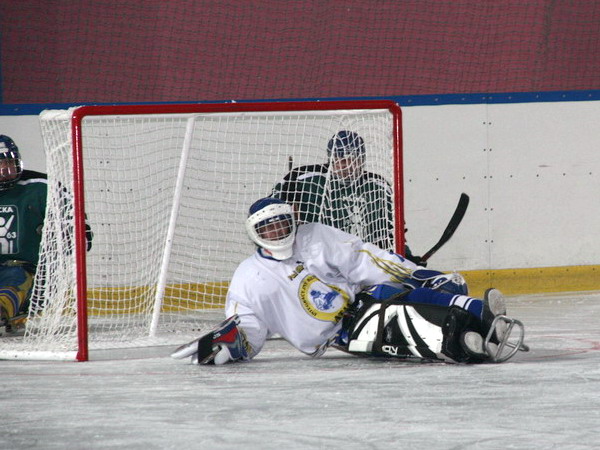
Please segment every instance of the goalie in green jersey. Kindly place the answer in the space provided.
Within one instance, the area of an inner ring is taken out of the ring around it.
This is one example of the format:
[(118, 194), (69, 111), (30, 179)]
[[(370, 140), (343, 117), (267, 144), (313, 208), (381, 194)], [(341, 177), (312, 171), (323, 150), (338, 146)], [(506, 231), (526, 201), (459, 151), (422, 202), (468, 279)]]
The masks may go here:
[[(327, 146), (327, 163), (307, 165), (292, 169), (273, 189), (272, 196), (294, 205), (297, 213), (299, 223), (323, 223), (355, 235), (365, 242), (372, 243), (385, 250), (395, 251), (394, 241), (393, 195), (391, 186), (382, 176), (365, 170), (366, 148), (363, 138), (353, 131), (341, 130), (330, 139)], [(407, 257), (419, 264), (419, 257), (413, 256), (407, 247)]]
[[(34, 277), (38, 262), (42, 232), (46, 209), (47, 187), (47, 176), (42, 173), (23, 169), (23, 164), (18, 147), (10, 137), (0, 134), (0, 325), (8, 329), (24, 322), (28, 309)], [(91, 245), (91, 230), (87, 227), (88, 249)]]

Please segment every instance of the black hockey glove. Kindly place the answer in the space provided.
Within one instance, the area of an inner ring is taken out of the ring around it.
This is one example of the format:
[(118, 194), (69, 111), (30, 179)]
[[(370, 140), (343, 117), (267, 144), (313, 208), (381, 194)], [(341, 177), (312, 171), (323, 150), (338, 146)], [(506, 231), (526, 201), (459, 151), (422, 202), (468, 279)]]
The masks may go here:
[(220, 365), (232, 361), (249, 359), (249, 345), (243, 331), (237, 327), (239, 320), (238, 316), (234, 315), (222, 322), (212, 331), (195, 340), (183, 345), (170, 355), (174, 358), (181, 359), (190, 356), (193, 364), (213, 364)]

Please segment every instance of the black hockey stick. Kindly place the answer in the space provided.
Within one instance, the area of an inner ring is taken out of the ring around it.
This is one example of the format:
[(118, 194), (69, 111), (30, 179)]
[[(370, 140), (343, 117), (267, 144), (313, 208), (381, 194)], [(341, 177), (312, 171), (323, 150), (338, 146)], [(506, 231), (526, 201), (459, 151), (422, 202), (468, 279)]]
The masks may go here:
[(469, 195), (462, 193), (454, 213), (451, 218), (447, 226), (438, 242), (426, 253), (421, 258), (422, 261), (426, 261), (434, 254), (445, 244), (449, 241), (461, 222), (466, 212), (469, 202)]

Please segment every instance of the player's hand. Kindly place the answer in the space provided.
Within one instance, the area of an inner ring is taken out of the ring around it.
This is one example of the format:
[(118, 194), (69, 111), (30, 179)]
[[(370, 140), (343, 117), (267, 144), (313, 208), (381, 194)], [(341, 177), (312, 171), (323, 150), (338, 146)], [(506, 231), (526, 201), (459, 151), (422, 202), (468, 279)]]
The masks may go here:
[(423, 267), (427, 267), (427, 261), (422, 259), (420, 256), (414, 256), (414, 255), (409, 258), (409, 259), (417, 265)]

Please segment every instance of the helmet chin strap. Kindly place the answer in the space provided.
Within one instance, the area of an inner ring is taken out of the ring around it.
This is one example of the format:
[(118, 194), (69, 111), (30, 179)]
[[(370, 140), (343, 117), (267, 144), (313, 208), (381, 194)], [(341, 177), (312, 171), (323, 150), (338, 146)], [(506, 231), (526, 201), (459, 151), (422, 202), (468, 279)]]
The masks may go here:
[(261, 256), (264, 258), (275, 261), (284, 261), (290, 258), (282, 259), (274, 257), (272, 252), (262, 247), (259, 247), (258, 249)]

